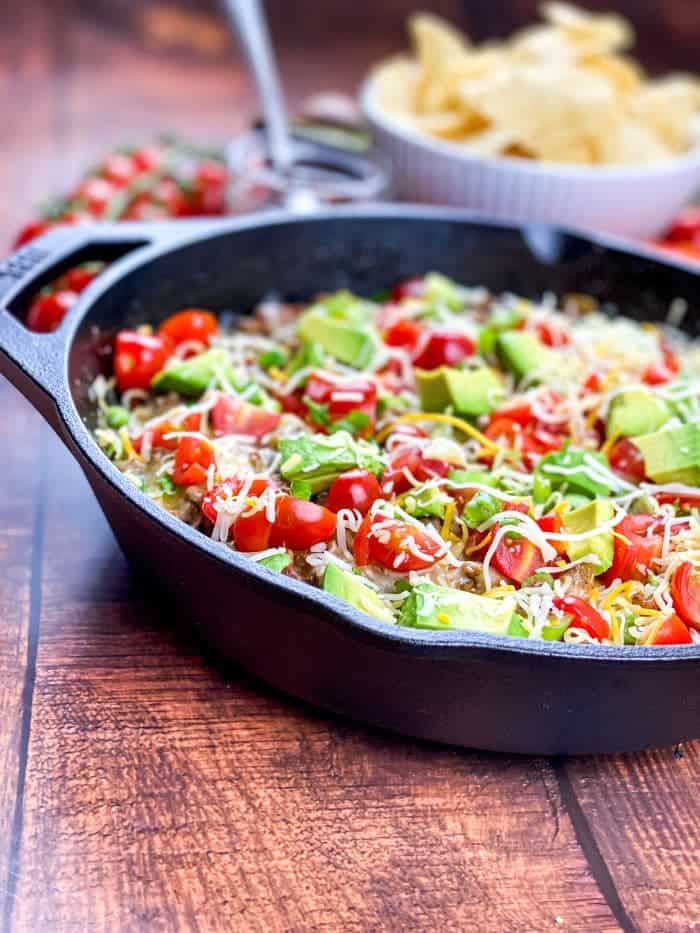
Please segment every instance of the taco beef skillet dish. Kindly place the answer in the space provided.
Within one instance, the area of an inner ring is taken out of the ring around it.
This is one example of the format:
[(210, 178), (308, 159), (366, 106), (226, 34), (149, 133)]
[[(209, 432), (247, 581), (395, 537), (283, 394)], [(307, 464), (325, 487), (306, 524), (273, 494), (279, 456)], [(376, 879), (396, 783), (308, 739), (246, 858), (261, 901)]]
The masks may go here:
[(269, 569), (318, 586), (386, 624), (431, 630), (472, 630), (516, 638), (624, 646), (700, 644), (700, 413), (699, 346), (677, 330), (687, 306), (675, 301), (663, 327), (609, 314), (584, 295), (545, 296), (538, 302), (461, 285), (434, 271), (367, 300), (347, 292), (319, 295), (308, 307), (263, 302), (251, 317), (231, 322), (200, 309), (179, 310), (154, 330), (149, 324), (116, 334), (112, 377), (98, 376), (90, 390), (97, 412), (96, 441), (124, 475), (171, 514)]

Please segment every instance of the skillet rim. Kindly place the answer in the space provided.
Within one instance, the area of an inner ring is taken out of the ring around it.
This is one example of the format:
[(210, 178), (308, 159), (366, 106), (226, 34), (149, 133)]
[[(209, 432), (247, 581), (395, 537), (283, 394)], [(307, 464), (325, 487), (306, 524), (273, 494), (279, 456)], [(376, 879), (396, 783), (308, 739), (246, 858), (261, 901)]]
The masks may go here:
[[(582, 645), (530, 640), (470, 631), (434, 632), (389, 625), (364, 614), (343, 601), (310, 584), (280, 575), (225, 547), (170, 514), (133, 485), (104, 454), (78, 413), (69, 379), (68, 364), (77, 330), (98, 300), (118, 282), (166, 254), (199, 242), (248, 230), (345, 219), (443, 221), (515, 231), (523, 235), (529, 231), (576, 237), (594, 247), (616, 250), (694, 275), (696, 271), (681, 261), (667, 261), (650, 248), (640, 247), (621, 237), (541, 223), (507, 223), (467, 209), (418, 205), (379, 204), (370, 206), (337, 207), (308, 214), (291, 215), (283, 211), (271, 211), (243, 217), (178, 225), (134, 225), (130, 230), (148, 241), (149, 232), (157, 231), (153, 242), (116, 261), (86, 289), (56, 331), (58, 380), (52, 398), (68, 438), (110, 486), (168, 534), (174, 534), (205, 555), (231, 568), (239, 578), (253, 581), (255, 587), (299, 611), (320, 613), (327, 622), (353, 630), (356, 636), (375, 642), (387, 650), (413, 653), (428, 659), (458, 661), (473, 651), (522, 656), (577, 660), (581, 663), (602, 662), (652, 663), (700, 661), (700, 645), (653, 647)], [(120, 227), (110, 226), (109, 239), (119, 238)], [(100, 241), (95, 229), (87, 228), (88, 237)]]

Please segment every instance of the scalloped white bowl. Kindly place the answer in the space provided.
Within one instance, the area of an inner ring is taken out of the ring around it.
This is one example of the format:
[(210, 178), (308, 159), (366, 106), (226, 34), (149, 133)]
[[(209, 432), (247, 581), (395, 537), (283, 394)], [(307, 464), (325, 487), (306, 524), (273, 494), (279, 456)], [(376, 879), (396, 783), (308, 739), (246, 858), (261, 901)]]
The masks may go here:
[(498, 218), (521, 221), (540, 221), (604, 231), (637, 238), (655, 237), (664, 231), (678, 212), (700, 189), (700, 144), (685, 155), (647, 166), (584, 166), (544, 163), (508, 157), (483, 157), (466, 152), (454, 144), (433, 138), (411, 128), (384, 112), (378, 102), (372, 77), (363, 86), (360, 97), (361, 107), (371, 128), (376, 151), (392, 165), (394, 195), (401, 200), (473, 208)]

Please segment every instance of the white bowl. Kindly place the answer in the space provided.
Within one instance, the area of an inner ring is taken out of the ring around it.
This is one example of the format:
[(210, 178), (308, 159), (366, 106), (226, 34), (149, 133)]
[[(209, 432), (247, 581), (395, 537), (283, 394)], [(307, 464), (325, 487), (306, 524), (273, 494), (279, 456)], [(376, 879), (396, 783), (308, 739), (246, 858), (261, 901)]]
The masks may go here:
[(541, 221), (605, 231), (632, 237), (656, 237), (664, 231), (678, 212), (700, 188), (700, 144), (685, 155), (646, 166), (592, 166), (544, 163), (510, 157), (483, 157), (466, 152), (454, 144), (430, 137), (407, 126), (381, 109), (371, 77), (361, 90), (360, 103), (371, 128), (377, 152), (389, 161), (393, 169), (393, 189), (399, 199), (477, 209), (499, 218), (522, 221)]

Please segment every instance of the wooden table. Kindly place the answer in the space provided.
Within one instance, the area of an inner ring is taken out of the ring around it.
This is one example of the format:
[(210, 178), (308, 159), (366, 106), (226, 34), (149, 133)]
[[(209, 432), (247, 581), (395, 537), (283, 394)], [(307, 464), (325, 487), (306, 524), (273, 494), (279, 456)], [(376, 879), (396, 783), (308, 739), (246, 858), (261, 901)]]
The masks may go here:
[[(0, 897), (5, 931), (170, 930), (688, 930), (700, 928), (700, 743), (637, 755), (569, 760), (524, 759), (463, 751), (410, 741), (326, 716), (266, 688), (239, 671), (222, 670), (138, 589), (80, 473), (47, 427), (11, 387), (1, 383), (0, 402), (3, 460), (0, 514)], [(136, 43), (103, 31), (105, 23), (77, 17), (78, 3), (14, 4), (0, 38), (2, 229), (7, 236), (31, 205), (111, 143), (162, 126), (216, 139), (245, 125), (255, 108), (242, 70), (225, 52), (161, 49), (163, 24)], [(381, 45), (365, 41), (356, 51), (326, 49), (327, 59), (315, 63), (289, 49), (284, 58), (295, 97), (322, 83), (333, 61), (332, 86), (351, 88)], [(185, 34), (205, 36), (209, 21), (195, 16)], [(178, 81), (178, 55), (188, 76)]]

